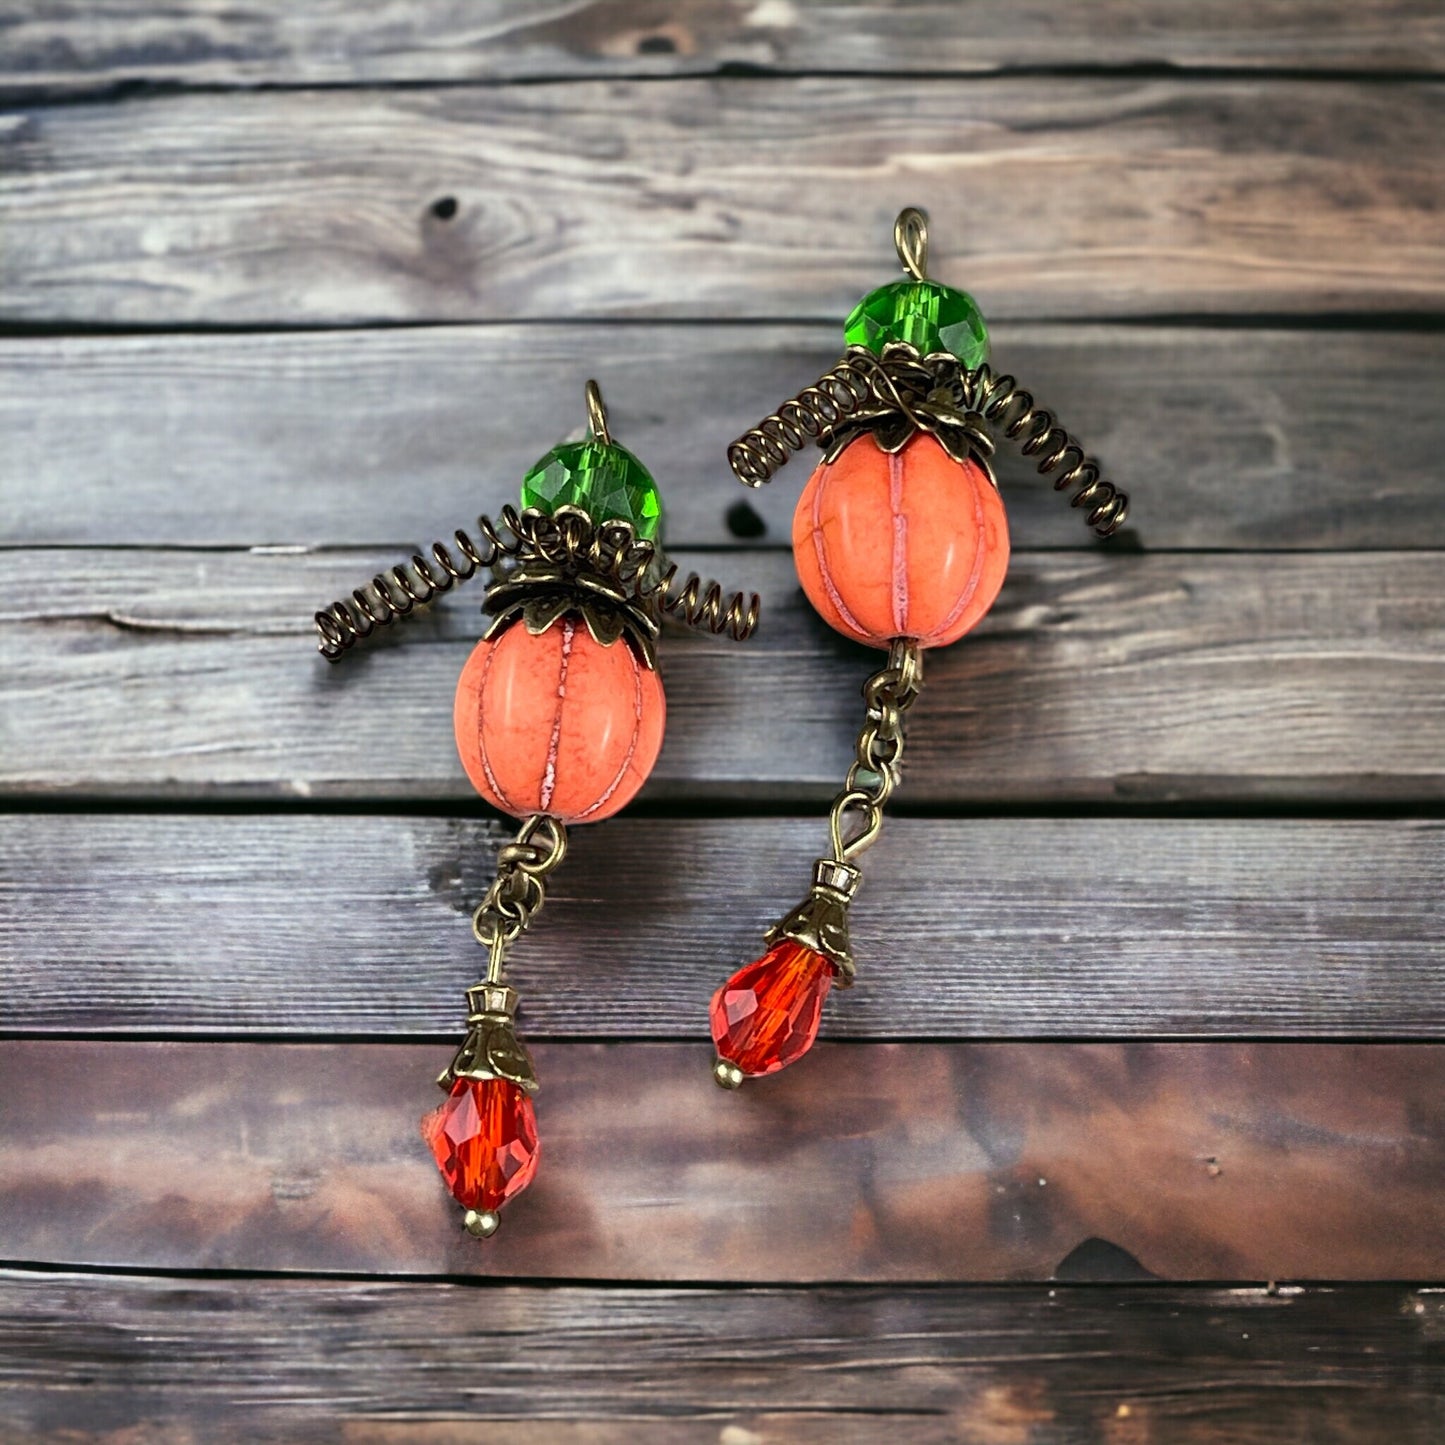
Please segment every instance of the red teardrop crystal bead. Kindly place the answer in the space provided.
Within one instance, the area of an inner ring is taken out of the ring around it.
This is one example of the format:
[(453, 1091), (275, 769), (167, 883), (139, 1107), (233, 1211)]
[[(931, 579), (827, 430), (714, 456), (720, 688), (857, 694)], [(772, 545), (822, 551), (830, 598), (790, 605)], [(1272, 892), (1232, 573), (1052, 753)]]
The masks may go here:
[(799, 1060), (815, 1042), (822, 1010), (837, 969), (825, 955), (787, 938), (774, 945), (760, 959), (743, 967), (716, 992), (711, 1003), (711, 1032), (720, 1059), (747, 1076), (767, 1075)]
[(530, 1184), (537, 1168), (539, 1148), (534, 1105), (525, 1090), (509, 1080), (457, 1078), (445, 1103), (422, 1119), (422, 1133), (454, 1197), (465, 1208), (481, 1213), (494, 1211)]

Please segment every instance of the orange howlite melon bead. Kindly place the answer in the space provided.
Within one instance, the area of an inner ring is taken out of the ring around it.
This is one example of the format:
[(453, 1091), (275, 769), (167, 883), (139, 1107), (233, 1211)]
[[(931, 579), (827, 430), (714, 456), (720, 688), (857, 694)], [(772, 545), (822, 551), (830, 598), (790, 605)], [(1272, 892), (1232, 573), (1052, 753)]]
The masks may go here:
[(534, 636), (520, 620), (476, 647), (463, 668), (456, 695), (454, 717), (457, 745), (467, 776), (482, 796), (498, 808), (519, 818), (541, 812), (567, 823), (593, 822), (615, 814), (636, 794), (655, 764), (664, 734), (665, 700), (660, 678), (645, 667), (625, 640), (600, 646), (580, 619), (566, 617)]
[(913, 638), (926, 648), (955, 642), (987, 613), (1002, 587), (1009, 556), (1008, 530), (1002, 499), (984, 471), (973, 462), (956, 462), (930, 434), (918, 433), (895, 455), (883, 451), (871, 435), (855, 438), (835, 460), (818, 466), (804, 489), (793, 520), (794, 557), (802, 588), (820, 615), (841, 634), (883, 648), (895, 637)]

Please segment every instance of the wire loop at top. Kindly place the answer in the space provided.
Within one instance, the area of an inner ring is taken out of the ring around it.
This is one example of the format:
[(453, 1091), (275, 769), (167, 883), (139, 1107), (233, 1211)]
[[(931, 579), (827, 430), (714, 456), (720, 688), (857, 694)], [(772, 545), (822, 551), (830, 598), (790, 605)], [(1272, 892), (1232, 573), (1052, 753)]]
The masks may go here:
[(928, 249), (928, 222), (926, 213), (919, 208), (909, 206), (903, 209), (896, 218), (894, 229), (894, 242), (899, 260), (905, 272), (915, 281), (925, 280), (927, 275)]
[(585, 385), (585, 399), (590, 429), (595, 439), (605, 445), (610, 445), (612, 441), (605, 405), (597, 382), (590, 378)]

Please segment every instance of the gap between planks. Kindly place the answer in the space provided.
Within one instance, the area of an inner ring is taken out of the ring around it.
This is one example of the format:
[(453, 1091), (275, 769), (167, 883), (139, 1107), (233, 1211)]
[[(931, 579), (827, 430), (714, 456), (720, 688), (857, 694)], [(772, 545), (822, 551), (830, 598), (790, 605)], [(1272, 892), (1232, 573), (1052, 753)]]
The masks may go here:
[(1312, 69), (1380, 77), (1445, 70), (1445, 30), (1432, 6), (1408, 3), (1326, 3), (1261, 11), (1233, 0), (1207, 0), (1183, 13), (1165, 0), (1079, 7), (1068, 0), (1049, 0), (1023, 11), (1003, 0), (977, 0), (965, 7), (942, 0), (897, 5), (758, 5), (751, 0), (709, 0), (705, 3), (570, 3), (545, 7), (412, 5), (378, 18), (365, 7), (315, 3), (300, 12), (275, 0), (224, 13), (193, 1), (169, 8), (163, 23), (141, 9), (95, 18), (59, 12), (13, 16), (0, 69), (0, 84), (72, 91), (150, 83), (192, 87), (389, 84), (424, 85), (716, 75), (730, 70), (789, 78), (808, 73), (918, 77), (952, 70), (961, 75), (1168, 66), (1170, 73), (1236, 67), (1262, 82)]

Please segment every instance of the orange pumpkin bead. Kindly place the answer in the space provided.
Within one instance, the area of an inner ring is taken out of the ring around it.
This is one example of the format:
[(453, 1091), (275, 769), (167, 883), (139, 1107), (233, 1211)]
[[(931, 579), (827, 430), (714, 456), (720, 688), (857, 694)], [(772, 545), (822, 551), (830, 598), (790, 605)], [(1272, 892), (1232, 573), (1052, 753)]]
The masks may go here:
[(645, 667), (625, 640), (604, 646), (596, 642), (583, 621), (568, 616), (534, 636), (520, 620), (476, 647), (462, 670), (453, 715), (458, 748), (467, 775), (480, 794), (494, 806), (519, 818), (542, 812), (568, 823), (597, 821), (616, 813), (634, 796), (652, 770), (661, 747), (665, 720), (665, 695), (658, 675)]
[(844, 636), (883, 648), (895, 637), (913, 638), (926, 648), (955, 642), (987, 613), (1002, 587), (1009, 556), (1008, 528), (1002, 500), (986, 473), (975, 462), (956, 462), (931, 435), (919, 432), (897, 454), (888, 454), (867, 434), (852, 441), (834, 461), (821, 463), (807, 483), (795, 513), (793, 531), (794, 558), (802, 587), (819, 614)]

